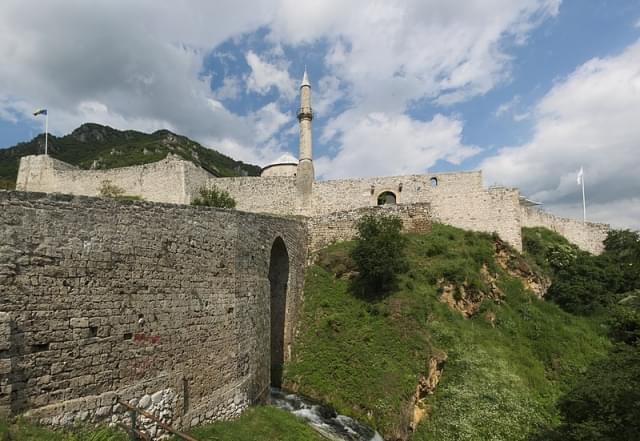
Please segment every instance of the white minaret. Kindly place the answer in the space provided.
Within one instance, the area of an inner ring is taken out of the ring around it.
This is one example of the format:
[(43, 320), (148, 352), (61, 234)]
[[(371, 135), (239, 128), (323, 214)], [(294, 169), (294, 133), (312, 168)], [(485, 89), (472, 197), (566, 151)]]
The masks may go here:
[(300, 88), (300, 92), (301, 106), (297, 115), (299, 122), (300, 137), (299, 152), (299, 162), (297, 172), (297, 187), (302, 210), (310, 208), (311, 196), (313, 184), (315, 178), (312, 155), (312, 139), (311, 124), (313, 118), (311, 104), (311, 89), (307, 73), (306, 66)]

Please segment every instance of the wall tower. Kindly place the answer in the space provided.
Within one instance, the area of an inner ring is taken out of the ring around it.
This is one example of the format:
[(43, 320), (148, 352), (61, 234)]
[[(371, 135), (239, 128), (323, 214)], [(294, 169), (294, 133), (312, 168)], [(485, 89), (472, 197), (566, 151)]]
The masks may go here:
[(306, 66), (300, 88), (300, 97), (301, 103), (297, 115), (299, 122), (300, 137), (299, 150), (299, 162), (297, 172), (297, 190), (302, 210), (310, 208), (313, 183), (315, 178), (312, 155), (312, 135), (311, 126), (313, 117), (311, 105), (311, 89), (307, 73)]

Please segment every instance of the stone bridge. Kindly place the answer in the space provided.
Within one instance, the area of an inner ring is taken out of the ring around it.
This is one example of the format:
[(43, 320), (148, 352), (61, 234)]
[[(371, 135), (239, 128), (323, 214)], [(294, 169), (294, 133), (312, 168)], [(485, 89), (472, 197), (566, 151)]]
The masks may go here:
[(179, 428), (238, 415), (243, 409), (266, 396), (270, 384), (280, 385), (283, 362), (288, 356), (303, 283), (304, 264), (307, 258), (307, 233), (304, 221), (244, 212), (178, 205), (106, 200), (86, 197), (0, 191), (0, 408), (5, 414), (23, 414), (50, 425), (124, 420), (123, 409), (115, 404), (116, 396), (156, 412)]

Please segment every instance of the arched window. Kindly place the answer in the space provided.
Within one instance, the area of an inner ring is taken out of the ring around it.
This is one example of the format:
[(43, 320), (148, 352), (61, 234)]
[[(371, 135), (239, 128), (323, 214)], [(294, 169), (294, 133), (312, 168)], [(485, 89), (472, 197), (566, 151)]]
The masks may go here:
[(396, 204), (396, 196), (393, 192), (389, 191), (385, 191), (378, 195), (377, 202), (378, 205), (392, 205)]

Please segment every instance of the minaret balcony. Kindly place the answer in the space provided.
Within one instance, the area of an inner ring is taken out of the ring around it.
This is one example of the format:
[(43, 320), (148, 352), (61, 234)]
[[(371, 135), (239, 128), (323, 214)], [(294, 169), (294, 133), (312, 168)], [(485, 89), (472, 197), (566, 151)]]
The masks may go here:
[(311, 107), (301, 107), (300, 109), (299, 107), (297, 114), (297, 118), (300, 120), (304, 119), (308, 119), (310, 120), (313, 118), (312, 109)]

